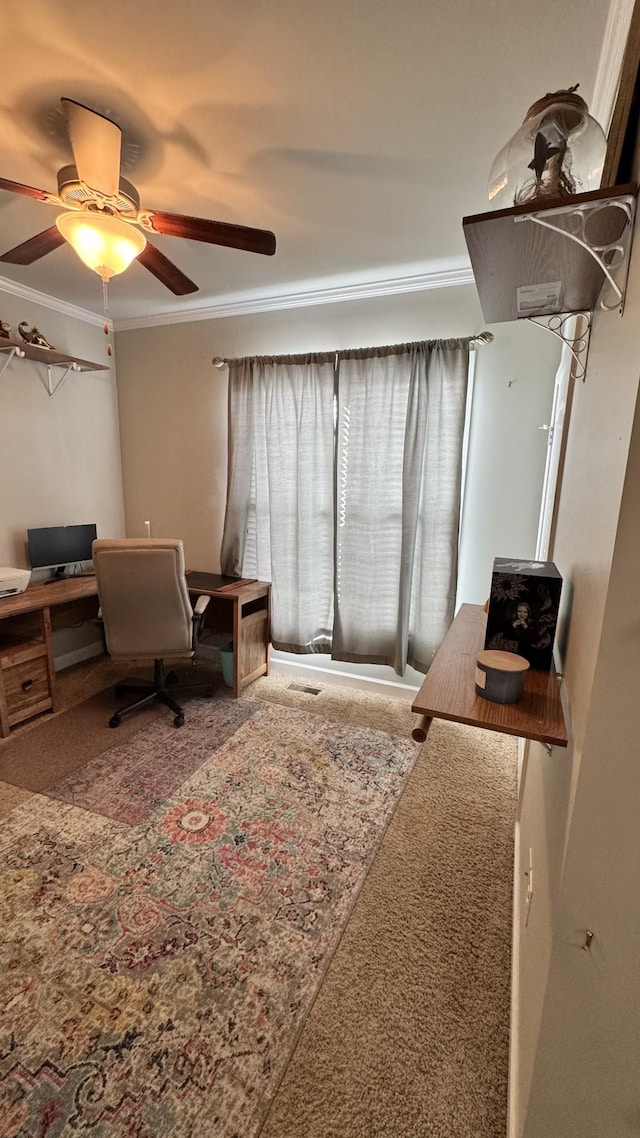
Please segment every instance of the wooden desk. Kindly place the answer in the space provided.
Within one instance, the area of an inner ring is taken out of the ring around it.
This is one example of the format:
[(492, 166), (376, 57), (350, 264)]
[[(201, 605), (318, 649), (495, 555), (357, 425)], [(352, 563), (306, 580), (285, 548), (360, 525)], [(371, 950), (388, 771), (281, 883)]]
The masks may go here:
[[(8, 737), (11, 727), (43, 712), (56, 710), (56, 686), (52, 629), (90, 619), (98, 614), (98, 598), (95, 576), (79, 576), (46, 583), (32, 584), (22, 593), (0, 599), (0, 738)], [(234, 640), (233, 694), (237, 699), (243, 687), (259, 676), (269, 672), (271, 584), (256, 581), (220, 589), (198, 586), (189, 589), (192, 595), (208, 594), (212, 599), (205, 613), (205, 627)]]
[(461, 607), (441, 645), (412, 706), (412, 711), (423, 717), (411, 733), (417, 741), (424, 741), (433, 718), (442, 718), (563, 747), (567, 747), (567, 736), (560, 698), (558, 678), (553, 667), (549, 673), (530, 669), (526, 674), (523, 699), (515, 704), (499, 704), (484, 699), (475, 693), (475, 670), (477, 653), (484, 648), (486, 616), (481, 606), (465, 604)]
[[(203, 586), (203, 575), (195, 571), (187, 571), (186, 577), (190, 592), (193, 596), (208, 595), (212, 598), (205, 612), (205, 628), (217, 633), (224, 634), (233, 640), (233, 693), (236, 698), (240, 695), (242, 688), (260, 676), (269, 673), (270, 659), (270, 609), (271, 583), (257, 581), (243, 582), (239, 581), (237, 585), (226, 585), (221, 588)], [(192, 575), (197, 578), (198, 584), (192, 587), (189, 580)]]
[(24, 592), (0, 599), (0, 737), (7, 737), (12, 726), (42, 712), (56, 709), (55, 680), (52, 634), (53, 628), (87, 620), (97, 615), (98, 607), (96, 579), (92, 576), (79, 576), (49, 583), (31, 584)]

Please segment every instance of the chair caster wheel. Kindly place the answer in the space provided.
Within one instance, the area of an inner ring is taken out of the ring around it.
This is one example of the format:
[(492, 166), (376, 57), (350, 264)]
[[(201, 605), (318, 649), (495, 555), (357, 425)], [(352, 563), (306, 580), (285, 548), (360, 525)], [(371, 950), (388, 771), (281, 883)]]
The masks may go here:
[(112, 728), (119, 726), (122, 720), (120, 715), (116, 713), (113, 715), (109, 721), (109, 727)]
[(165, 678), (165, 682), (169, 685), (175, 685), (178, 681), (178, 676), (174, 670), (168, 672)]
[(180, 713), (174, 717), (174, 727), (183, 727), (185, 720), (184, 714)]

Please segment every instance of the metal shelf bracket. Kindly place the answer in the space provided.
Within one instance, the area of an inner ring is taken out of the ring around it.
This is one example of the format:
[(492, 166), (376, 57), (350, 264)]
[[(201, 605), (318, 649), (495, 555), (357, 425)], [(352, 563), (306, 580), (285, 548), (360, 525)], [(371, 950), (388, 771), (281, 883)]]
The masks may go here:
[(43, 378), (43, 382), (48, 392), (50, 400), (58, 392), (70, 372), (77, 372), (83, 370), (73, 361), (66, 365), (57, 365), (59, 367), (64, 367), (63, 373), (55, 384), (53, 381), (53, 369), (56, 365), (50, 364), (46, 365), (47, 378), (46, 383)]
[(568, 313), (537, 317), (528, 317), (529, 322), (534, 323), (541, 327), (545, 328), (560, 339), (568, 348), (574, 360), (574, 374), (576, 378), (584, 382), (585, 378), (591, 323), (591, 312), (581, 312), (579, 313)]
[[(606, 200), (562, 206), (544, 210), (544, 215), (537, 213), (520, 214), (513, 219), (518, 222), (530, 222), (553, 231), (576, 243), (594, 259), (604, 274), (608, 287), (600, 297), (600, 307), (605, 310), (618, 309), (622, 316), (630, 256), (632, 233), (636, 202), (635, 195), (628, 194)], [(608, 243), (593, 241), (589, 234), (589, 223), (598, 215), (607, 210), (620, 210), (623, 215), (622, 231), (617, 239)], [(566, 225), (548, 219), (562, 216)]]
[(24, 357), (24, 352), (19, 348), (15, 346), (8, 347), (0, 346), (0, 352), (7, 352), (6, 358), (0, 370), (0, 376), (2, 376), (10, 364), (14, 356), (19, 357)]

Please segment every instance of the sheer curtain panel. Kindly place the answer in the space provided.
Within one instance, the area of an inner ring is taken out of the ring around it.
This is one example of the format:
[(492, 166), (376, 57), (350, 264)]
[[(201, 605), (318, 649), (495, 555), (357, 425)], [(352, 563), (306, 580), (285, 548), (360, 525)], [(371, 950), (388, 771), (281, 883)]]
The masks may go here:
[(337, 449), (338, 485), (335, 612), (332, 657), (339, 660), (390, 664), (402, 676), (407, 664), (425, 673), (453, 617), (457, 572), (463, 434), (468, 372), (469, 340), (448, 340), (339, 353)]
[(335, 352), (330, 354), (244, 359), (229, 362), (229, 456), (227, 502), (221, 557), (222, 572), (272, 582), (272, 642), (277, 649), (295, 652), (330, 652), (332, 639), (334, 570), (334, 406)]
[(231, 361), (229, 379), (229, 467), (227, 508), (221, 558), (223, 571), (272, 581), (272, 637), (275, 648), (297, 652), (331, 652), (333, 659), (391, 665), (400, 676), (409, 665), (426, 672), (453, 617), (457, 570), (462, 454), (468, 368), (469, 340), (447, 340), (315, 355)]

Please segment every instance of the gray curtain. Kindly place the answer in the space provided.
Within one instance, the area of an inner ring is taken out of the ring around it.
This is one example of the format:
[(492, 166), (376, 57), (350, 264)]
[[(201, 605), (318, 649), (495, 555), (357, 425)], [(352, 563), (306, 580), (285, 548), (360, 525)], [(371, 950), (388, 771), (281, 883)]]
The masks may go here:
[(327, 652), (331, 650), (333, 615), (334, 504), (334, 393), (335, 353), (229, 361), (229, 454), (227, 503), (221, 555), (222, 572), (272, 582), (272, 642), (278, 649), (295, 652)]
[(222, 552), (222, 571), (273, 581), (272, 639), (276, 648), (298, 652), (329, 652), (337, 660), (390, 664), (400, 676), (409, 664), (425, 672), (452, 619), (456, 587), (462, 450), (468, 369), (469, 340), (449, 340), (308, 356), (231, 361), (229, 380), (229, 484)]

